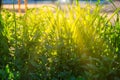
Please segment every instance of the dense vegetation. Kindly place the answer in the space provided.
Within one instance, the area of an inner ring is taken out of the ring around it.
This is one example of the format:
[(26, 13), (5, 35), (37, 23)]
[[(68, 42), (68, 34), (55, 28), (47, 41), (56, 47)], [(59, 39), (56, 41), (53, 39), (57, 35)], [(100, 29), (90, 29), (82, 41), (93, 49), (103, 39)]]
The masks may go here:
[[(96, 6), (92, 11), (91, 8), (88, 4), (85, 9), (78, 6), (69, 6), (65, 10), (53, 7), (42, 7), (39, 9), (30, 9), (23, 15), (19, 17), (16, 13), (5, 10), (2, 10), (0, 20), (1, 21), (0, 26), (0, 80), (120, 80), (120, 20), (118, 13), (120, 9), (117, 9), (110, 18), (107, 18), (107, 14), (100, 14), (100, 7)], [(116, 15), (118, 15), (115, 20), (111, 24), (111, 19)]]

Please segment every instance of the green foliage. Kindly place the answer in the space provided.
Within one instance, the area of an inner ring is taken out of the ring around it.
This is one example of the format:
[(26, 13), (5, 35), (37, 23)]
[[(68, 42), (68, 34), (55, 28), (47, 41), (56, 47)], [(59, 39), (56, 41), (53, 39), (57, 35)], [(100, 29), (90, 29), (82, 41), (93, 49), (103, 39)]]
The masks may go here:
[[(105, 14), (101, 16), (100, 12), (101, 8), (97, 6), (92, 11), (90, 6), (86, 5), (86, 8), (80, 8), (78, 4), (77, 6), (73, 6), (67, 7), (69, 9), (61, 10), (55, 7), (46, 7), (44, 6), (39, 9), (31, 9), (27, 11), (24, 15), (20, 16), (6, 10), (2, 10), (2, 18), (0, 19), (3, 23), (1, 24), (0, 31), (0, 45), (0, 72), (0, 79), (3, 80), (40, 80), (119, 80), (120, 70), (120, 60), (119, 56), (120, 52), (120, 41), (119, 43), (120, 37), (120, 26), (119, 15), (113, 25), (110, 21), (111, 17), (108, 19)], [(118, 14), (119, 9), (112, 15)]]

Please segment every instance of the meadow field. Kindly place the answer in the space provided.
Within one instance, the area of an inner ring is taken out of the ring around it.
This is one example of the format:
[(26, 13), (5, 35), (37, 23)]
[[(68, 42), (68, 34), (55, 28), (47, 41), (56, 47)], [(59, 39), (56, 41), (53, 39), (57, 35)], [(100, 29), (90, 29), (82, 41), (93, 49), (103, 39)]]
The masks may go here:
[(94, 8), (88, 4), (85, 5), (85, 7), (81, 7), (79, 4), (73, 5), (67, 5), (65, 10), (59, 7), (49, 6), (42, 6), (38, 8), (30, 8), (23, 14), (16, 13), (14, 5), (13, 6), (13, 10), (7, 10), (3, 8), (0, 15), (0, 80), (120, 80), (120, 15), (119, 17), (120, 8), (115, 5), (111, 2), (114, 8), (114, 10), (109, 17), (107, 12), (102, 13), (103, 10), (101, 5), (97, 2)]

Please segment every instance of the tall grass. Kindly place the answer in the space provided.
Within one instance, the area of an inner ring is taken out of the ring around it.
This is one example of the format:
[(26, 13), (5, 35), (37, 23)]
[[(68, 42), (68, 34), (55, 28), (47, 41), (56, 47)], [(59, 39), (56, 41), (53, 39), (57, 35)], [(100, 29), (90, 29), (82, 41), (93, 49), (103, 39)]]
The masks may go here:
[(4, 22), (2, 18), (1, 11), (0, 12), (0, 79), (9, 79), (7, 78), (11, 77), (11, 72), (10, 74), (9, 68), (7, 64), (11, 63), (11, 56), (9, 50), (9, 46), (7, 34), (8, 34), (8, 26), (7, 28), (5, 24), (4, 23)]
[[(78, 5), (74, 6), (68, 6), (67, 9), (63, 10), (60, 9), (55, 7), (48, 7), (44, 6), (38, 9), (31, 9), (26, 12), (23, 16), (18, 16), (8, 11), (4, 10), (2, 12), (2, 16), (4, 24), (5, 35), (7, 39), (9, 45), (6, 49), (10, 50), (9, 51), (7, 57), (11, 59), (11, 61), (4, 66), (7, 72), (7, 76), (3, 75), (0, 78), (4, 80), (4, 79), (25, 80), (81, 80), (119, 80), (120, 71), (119, 70), (120, 66), (119, 61), (120, 61), (118, 57), (119, 51), (119, 24), (120, 24), (119, 20), (115, 20), (115, 25), (113, 25), (110, 21), (105, 15), (101, 16), (100, 12), (101, 8), (98, 6), (95, 7), (94, 10), (91, 10), (91, 6), (87, 5), (86, 4), (86, 8), (82, 8)], [(15, 21), (16, 23), (16, 27), (14, 27), (15, 25)], [(3, 69), (2, 67), (0, 70), (2, 71)], [(4, 42), (5, 46), (6, 42)], [(114, 13), (117, 14), (118, 12)], [(17, 43), (14, 42), (17, 41)], [(7, 50), (2, 50), (5, 51)]]

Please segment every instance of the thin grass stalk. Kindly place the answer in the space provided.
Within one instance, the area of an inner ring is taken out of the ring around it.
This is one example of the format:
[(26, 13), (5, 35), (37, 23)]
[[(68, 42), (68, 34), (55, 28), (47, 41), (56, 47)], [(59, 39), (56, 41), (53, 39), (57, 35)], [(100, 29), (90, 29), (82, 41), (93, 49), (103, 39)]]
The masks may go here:
[(119, 15), (118, 12), (119, 14), (120, 8), (115, 9), (117, 10), (110, 16), (111, 17), (107, 20), (106, 25), (109, 21), (110, 23), (110, 21), (116, 14)]
[(14, 0), (12, 0), (13, 2), (13, 12), (14, 24), (14, 31), (15, 43), (15, 58), (16, 60), (17, 52), (17, 29), (16, 16), (15, 9)]
[(76, 5), (80, 4), (79, 3), (79, 0), (76, 0)]

